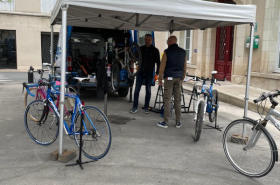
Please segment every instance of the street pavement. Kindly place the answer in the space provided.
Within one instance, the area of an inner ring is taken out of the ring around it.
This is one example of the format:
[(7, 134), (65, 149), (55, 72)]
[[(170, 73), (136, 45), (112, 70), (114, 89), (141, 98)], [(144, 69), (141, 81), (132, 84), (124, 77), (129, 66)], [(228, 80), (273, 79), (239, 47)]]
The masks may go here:
[[(25, 129), (23, 117), (24, 113), (24, 106), (21, 82), (27, 81), (27, 73), (10, 73), (0, 72), (0, 144), (0, 185), (13, 184), (19, 185), (56, 184), (60, 185), (79, 184), (125, 184), (129, 185), (136, 184), (187, 184), (220, 185), (224, 184), (233, 185), (241, 184), (252, 185), (260, 185), (265, 184), (280, 185), (280, 166), (278, 162), (267, 176), (260, 178), (249, 178), (237, 172), (228, 161), (223, 151), (222, 140), (223, 131), (211, 129), (203, 129), (200, 140), (196, 143), (193, 138), (195, 125), (192, 114), (182, 114), (181, 121), (184, 125), (179, 129), (175, 128), (174, 116), (171, 120), (167, 129), (158, 127), (156, 123), (162, 120), (159, 114), (151, 112), (146, 115), (140, 107), (135, 115), (128, 112), (132, 107), (132, 103), (128, 103), (128, 97), (122, 99), (115, 94), (108, 94), (108, 116), (115, 115), (132, 120), (124, 124), (118, 124), (111, 122), (112, 136), (112, 145), (110, 151), (104, 158), (92, 163), (83, 164), (84, 170), (81, 170), (79, 166), (66, 167), (64, 163), (49, 160), (49, 154), (58, 148), (58, 140), (49, 146), (42, 146), (37, 144), (30, 138)], [(224, 129), (233, 120), (242, 118), (244, 109), (225, 103), (221, 102), (218, 115), (218, 124)], [(104, 111), (104, 101), (96, 98), (95, 91), (87, 91), (81, 94), (81, 100), (85, 101), (85, 105), (93, 105)], [(63, 148), (79, 150), (73, 140), (64, 134), (63, 141)], [(268, 128), (277, 144), (280, 148), (280, 132), (273, 126), (269, 124)], [(144, 105), (145, 89), (143, 86), (140, 94), (139, 107)], [(156, 85), (152, 90), (151, 107), (154, 103), (157, 89)], [(259, 114), (249, 111), (247, 116), (258, 119)], [(212, 124), (208, 120), (208, 115), (204, 124)], [(65, 164), (74, 164), (76, 159)], [(83, 157), (82, 161), (88, 161), (87, 157)], [(185, 99), (189, 99), (186, 94)]]

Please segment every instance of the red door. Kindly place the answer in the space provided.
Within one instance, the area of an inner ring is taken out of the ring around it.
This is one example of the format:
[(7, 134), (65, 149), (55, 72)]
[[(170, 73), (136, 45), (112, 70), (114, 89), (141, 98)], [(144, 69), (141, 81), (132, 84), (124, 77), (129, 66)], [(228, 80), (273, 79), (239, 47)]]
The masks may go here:
[(233, 50), (234, 27), (235, 26), (229, 26), (227, 27), (221, 27), (217, 28), (216, 41), (216, 46), (215, 65), (215, 70), (217, 71), (216, 78), (222, 80), (227, 79), (225, 80), (231, 81), (232, 58)]
[[(228, 26), (226, 27), (219, 27), (217, 28), (216, 39), (216, 43), (215, 64), (215, 69), (218, 73), (214, 77), (220, 80), (226, 80), (231, 81), (232, 58), (233, 50), (234, 27), (235, 26)], [(224, 3), (235, 4), (234, 1), (230, 0), (219, 0), (219, 2)]]

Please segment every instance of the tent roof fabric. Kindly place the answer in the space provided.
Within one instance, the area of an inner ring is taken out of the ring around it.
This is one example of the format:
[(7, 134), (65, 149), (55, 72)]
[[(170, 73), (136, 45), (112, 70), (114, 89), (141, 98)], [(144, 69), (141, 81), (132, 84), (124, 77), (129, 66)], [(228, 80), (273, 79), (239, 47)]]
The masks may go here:
[(236, 5), (196, 0), (143, 0), (72, 0), (58, 0), (53, 10), (51, 17), (51, 24), (61, 24), (61, 5), (69, 5), (67, 12), (67, 24), (72, 26), (87, 27), (111, 29), (130, 30), (159, 31), (177, 31), (184, 30), (203, 29), (215, 27), (220, 27), (232, 25), (254, 23), (256, 14), (256, 5)]

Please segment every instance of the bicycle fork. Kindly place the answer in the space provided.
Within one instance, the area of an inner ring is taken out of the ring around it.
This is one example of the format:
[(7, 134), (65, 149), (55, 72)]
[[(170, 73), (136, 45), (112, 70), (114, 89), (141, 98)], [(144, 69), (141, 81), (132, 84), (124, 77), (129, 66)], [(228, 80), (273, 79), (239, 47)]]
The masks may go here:
[[(259, 125), (264, 123), (260, 123), (256, 125), (251, 129), (254, 131), (253, 134), (248, 142), (248, 144), (242, 149), (246, 151), (247, 150), (253, 148), (256, 144), (259, 138), (260, 138), (261, 132), (261, 128), (260, 130), (261, 125)], [(242, 132), (243, 138), (245, 134), (243, 129), (243, 134)], [(267, 123), (265, 122), (264, 122), (265, 124)]]

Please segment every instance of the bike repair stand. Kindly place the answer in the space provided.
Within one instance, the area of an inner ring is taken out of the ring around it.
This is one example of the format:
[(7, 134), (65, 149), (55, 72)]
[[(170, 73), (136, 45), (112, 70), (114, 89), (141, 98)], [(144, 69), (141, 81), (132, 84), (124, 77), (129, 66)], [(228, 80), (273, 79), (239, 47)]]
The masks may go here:
[[(158, 113), (160, 113), (162, 105), (161, 107), (161, 104), (163, 104), (163, 90), (162, 85), (159, 85), (158, 88), (155, 101), (154, 106), (151, 111)], [(156, 107), (157, 103), (158, 105), (158, 110)]]
[(181, 105), (181, 109), (183, 109), (185, 110), (181, 112), (184, 113), (195, 113), (195, 110), (191, 111), (190, 110), (191, 103), (194, 98), (193, 97), (193, 92), (189, 93), (186, 94), (191, 95), (189, 102), (189, 104), (187, 107), (185, 103), (185, 99), (184, 95), (187, 93), (184, 93), (184, 90), (182, 84), (181, 87), (181, 91), (183, 103)]
[[(77, 162), (73, 164), (69, 164), (65, 166), (72, 166), (79, 165), (83, 171), (82, 163), (83, 164), (93, 162), (97, 161), (97, 160), (82, 162), (81, 156), (82, 154), (82, 149), (83, 143), (82, 139), (83, 133), (82, 129), (83, 131), (83, 127), (84, 115), (82, 111), (81, 115), (80, 130), (80, 138), (79, 153), (79, 158), (75, 161)], [(80, 92), (81, 82), (79, 79), (78, 82), (79, 80), (78, 93), (80, 96)]]
[[(223, 130), (220, 130), (224, 127), (219, 127), (219, 125), (217, 125), (217, 117), (215, 120), (215, 126), (205, 125), (208, 127), (203, 129), (215, 129), (221, 131)], [(209, 127), (211, 128), (208, 128)]]

